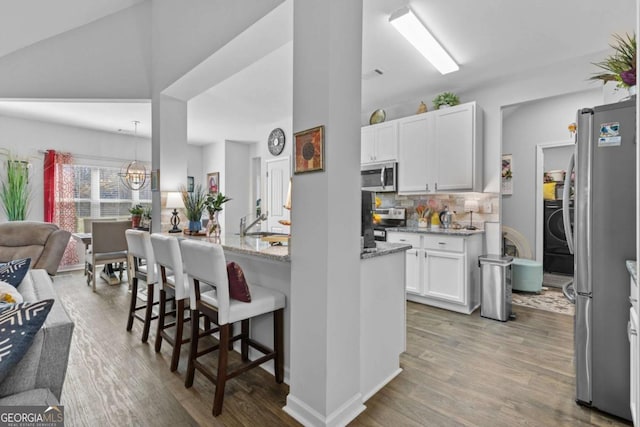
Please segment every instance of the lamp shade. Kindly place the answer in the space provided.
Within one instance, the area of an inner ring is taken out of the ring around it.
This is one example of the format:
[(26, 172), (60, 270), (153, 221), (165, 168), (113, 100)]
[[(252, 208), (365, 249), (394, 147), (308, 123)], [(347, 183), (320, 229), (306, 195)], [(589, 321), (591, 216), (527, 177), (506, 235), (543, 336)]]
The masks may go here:
[(180, 192), (169, 192), (167, 193), (166, 204), (166, 208), (176, 209), (185, 207), (183, 202), (182, 195)]
[(478, 212), (479, 210), (479, 204), (477, 200), (465, 200), (464, 205), (464, 211), (467, 212)]

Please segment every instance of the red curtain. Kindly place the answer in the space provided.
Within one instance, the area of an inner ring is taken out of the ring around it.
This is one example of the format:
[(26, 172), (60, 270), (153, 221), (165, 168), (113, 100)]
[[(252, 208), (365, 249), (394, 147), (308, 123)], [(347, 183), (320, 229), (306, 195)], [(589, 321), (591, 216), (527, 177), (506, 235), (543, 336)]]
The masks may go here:
[[(75, 177), (73, 168), (64, 166), (73, 164), (73, 158), (70, 154), (57, 152), (53, 150), (48, 150), (45, 158), (44, 167), (44, 199), (45, 221), (55, 223), (62, 229), (72, 232), (76, 232), (76, 211), (74, 199), (74, 195)], [(75, 239), (70, 239), (61, 262), (61, 266), (75, 265), (80, 263), (76, 248), (76, 243)]]

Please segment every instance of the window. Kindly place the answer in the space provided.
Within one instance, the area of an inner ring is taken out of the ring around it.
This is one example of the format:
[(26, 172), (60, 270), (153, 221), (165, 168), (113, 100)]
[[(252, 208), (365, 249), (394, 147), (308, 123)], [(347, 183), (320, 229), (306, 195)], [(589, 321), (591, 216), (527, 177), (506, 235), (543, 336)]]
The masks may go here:
[(118, 175), (120, 168), (104, 166), (93, 166), (73, 164), (65, 164), (63, 168), (72, 168), (75, 183), (73, 198), (76, 209), (76, 231), (83, 231), (83, 218), (93, 218), (112, 217), (125, 218), (130, 217), (129, 208), (135, 204), (151, 207), (151, 193), (149, 185), (138, 191), (131, 190), (123, 185)]

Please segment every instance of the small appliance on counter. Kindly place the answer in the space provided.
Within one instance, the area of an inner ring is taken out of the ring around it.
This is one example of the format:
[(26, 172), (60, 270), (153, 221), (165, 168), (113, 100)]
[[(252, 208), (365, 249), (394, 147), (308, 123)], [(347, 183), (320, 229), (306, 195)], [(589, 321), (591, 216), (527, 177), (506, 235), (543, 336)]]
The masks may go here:
[(363, 249), (375, 248), (376, 246), (374, 235), (373, 222), (373, 211), (375, 204), (375, 193), (368, 191), (362, 190), (361, 205), (361, 236), (363, 240)]
[(452, 225), (454, 221), (454, 213), (450, 211), (449, 211), (447, 206), (445, 206), (443, 211), (439, 213), (439, 219), (441, 224), (441, 228), (447, 229), (451, 228)]
[(378, 223), (373, 225), (375, 240), (380, 241), (387, 241), (387, 228), (406, 227), (406, 208), (380, 208), (373, 211), (379, 219)]

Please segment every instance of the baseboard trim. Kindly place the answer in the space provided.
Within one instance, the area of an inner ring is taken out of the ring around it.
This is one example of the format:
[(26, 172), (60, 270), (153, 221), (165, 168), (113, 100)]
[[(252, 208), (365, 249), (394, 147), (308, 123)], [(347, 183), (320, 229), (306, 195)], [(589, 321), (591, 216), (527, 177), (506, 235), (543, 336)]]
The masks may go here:
[(321, 414), (300, 400), (290, 394), (287, 397), (287, 405), (282, 409), (288, 414), (305, 426), (322, 427), (336, 427), (345, 426), (363, 412), (366, 408), (362, 403), (362, 395), (358, 393), (326, 417)]

